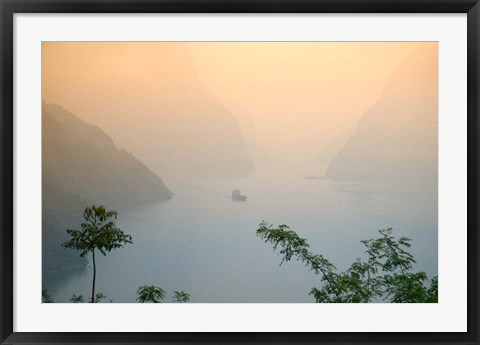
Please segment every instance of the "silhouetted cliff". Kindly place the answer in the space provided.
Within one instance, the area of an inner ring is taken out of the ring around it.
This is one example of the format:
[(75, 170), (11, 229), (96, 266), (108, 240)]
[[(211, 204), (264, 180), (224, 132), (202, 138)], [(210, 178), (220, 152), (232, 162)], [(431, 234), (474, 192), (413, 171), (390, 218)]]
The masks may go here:
[(45, 272), (83, 264), (76, 252), (61, 248), (61, 244), (66, 238), (67, 227), (78, 228), (82, 219), (82, 212), (87, 206), (103, 204), (110, 209), (120, 210), (170, 199), (172, 195), (160, 178), (132, 155), (122, 150), (117, 149), (110, 137), (97, 127), (87, 124), (71, 113), (56, 105), (44, 104), (42, 108), (42, 190), (43, 242), (43, 266)]
[[(81, 118), (104, 129), (119, 147), (126, 148), (163, 178), (172, 177), (228, 177), (242, 175), (255, 169), (248, 154), (246, 142), (236, 119), (220, 100), (206, 90), (197, 74), (195, 63), (188, 48), (182, 43), (136, 43), (133, 50), (131, 43), (103, 43), (72, 44), (62, 57), (62, 63), (72, 62), (76, 69), (65, 68), (44, 82), (45, 96), (47, 100), (69, 105), (81, 112)], [(49, 43), (50, 49), (55, 49), (55, 43)]]

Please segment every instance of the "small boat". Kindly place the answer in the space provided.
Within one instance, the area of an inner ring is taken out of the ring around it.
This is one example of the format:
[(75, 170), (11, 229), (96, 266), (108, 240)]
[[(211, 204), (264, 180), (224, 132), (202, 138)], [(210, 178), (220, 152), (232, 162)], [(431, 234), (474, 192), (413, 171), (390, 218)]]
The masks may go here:
[(237, 189), (234, 189), (232, 193), (232, 199), (236, 201), (245, 201), (247, 200), (247, 196), (241, 194), (241, 191)]

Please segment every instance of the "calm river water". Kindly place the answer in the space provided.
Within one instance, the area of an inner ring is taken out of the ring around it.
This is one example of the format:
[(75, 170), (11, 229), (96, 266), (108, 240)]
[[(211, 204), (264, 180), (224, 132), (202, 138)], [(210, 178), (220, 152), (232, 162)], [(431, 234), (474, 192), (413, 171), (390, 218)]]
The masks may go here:
[[(271, 245), (263, 243), (254, 233), (262, 220), (275, 224), (286, 224), (309, 241), (313, 251), (322, 254), (342, 270), (357, 257), (363, 257), (363, 247), (359, 240), (376, 237), (380, 228), (392, 227), (396, 236), (406, 236), (414, 239), (411, 251), (417, 259), (417, 269), (426, 271), (430, 276), (437, 274), (437, 199), (435, 194), (397, 186), (369, 186), (362, 184), (334, 182), (326, 179), (308, 178), (307, 170), (276, 167), (271, 169), (262, 169), (243, 178), (223, 179), (168, 180), (167, 184), (175, 195), (170, 201), (143, 208), (120, 213), (117, 225), (132, 236), (134, 243), (98, 259), (97, 276), (97, 291), (101, 291), (115, 302), (135, 302), (137, 288), (142, 285), (157, 285), (167, 291), (166, 303), (171, 301), (174, 290), (184, 290), (190, 294), (192, 302), (314, 302), (308, 293), (312, 287), (319, 286), (319, 277), (309, 271), (298, 262), (289, 262), (279, 267), (280, 258), (272, 249)], [(57, 302), (67, 302), (73, 294), (89, 296), (92, 268), (90, 264), (85, 271), (61, 279), (46, 286)], [(249, 198), (246, 202), (232, 201), (230, 192), (237, 187)]]

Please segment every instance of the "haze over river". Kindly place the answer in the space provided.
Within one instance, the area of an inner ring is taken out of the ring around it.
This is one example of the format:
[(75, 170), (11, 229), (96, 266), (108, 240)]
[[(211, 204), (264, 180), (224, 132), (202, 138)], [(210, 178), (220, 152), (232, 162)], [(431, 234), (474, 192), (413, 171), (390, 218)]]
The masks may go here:
[[(97, 254), (97, 292), (102, 292), (115, 302), (135, 302), (137, 288), (142, 285), (158, 285), (168, 293), (165, 302), (170, 302), (174, 291), (184, 290), (190, 294), (192, 302), (314, 302), (313, 297), (308, 295), (311, 288), (320, 285), (320, 277), (309, 271), (300, 262), (292, 261), (279, 266), (281, 258), (254, 233), (262, 219), (275, 225), (287, 224), (302, 237), (307, 238), (313, 252), (322, 254), (342, 271), (358, 257), (364, 258), (364, 248), (359, 240), (378, 237), (378, 229), (392, 227), (396, 236), (407, 236), (413, 240), (411, 251), (417, 261), (416, 270), (424, 270), (431, 277), (437, 274), (437, 194), (403, 186), (374, 186), (357, 183), (343, 183), (320, 178), (308, 178), (311, 174), (310, 168), (277, 166), (267, 168), (257, 167), (256, 171), (243, 178), (227, 179), (195, 179), (185, 180), (163, 179), (174, 194), (171, 200), (143, 208), (120, 212), (117, 224), (123, 231), (132, 235), (134, 243), (112, 252), (105, 257)], [(91, 289), (92, 267), (90, 263), (85, 271), (43, 283), (57, 302), (67, 302), (74, 294), (88, 297)], [(231, 200), (231, 191), (238, 187), (249, 199), (245, 202)]]

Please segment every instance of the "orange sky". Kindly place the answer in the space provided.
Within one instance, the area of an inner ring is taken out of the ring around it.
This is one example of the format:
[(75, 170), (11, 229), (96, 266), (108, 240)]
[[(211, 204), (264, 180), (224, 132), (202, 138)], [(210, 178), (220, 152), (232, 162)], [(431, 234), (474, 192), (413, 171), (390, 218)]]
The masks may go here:
[[(166, 89), (178, 95), (161, 101), (174, 103), (181, 108), (181, 93), (196, 92), (189, 85), (199, 85), (222, 101), (237, 119), (252, 151), (259, 148), (272, 157), (295, 157), (308, 161), (318, 154), (337, 135), (353, 126), (368, 108), (378, 100), (387, 82), (399, 64), (420, 48), (427, 46), (436, 50), (437, 43), (297, 42), (267, 42), (125, 43), (42, 43), (42, 92), (45, 101), (63, 106), (88, 122), (99, 126), (112, 136), (119, 146), (128, 146), (128, 126), (117, 120), (128, 111), (149, 111), (160, 104), (153, 100), (166, 94)], [(180, 47), (186, 54), (169, 53), (170, 47)], [(156, 121), (155, 117), (148, 117), (147, 121)]]

